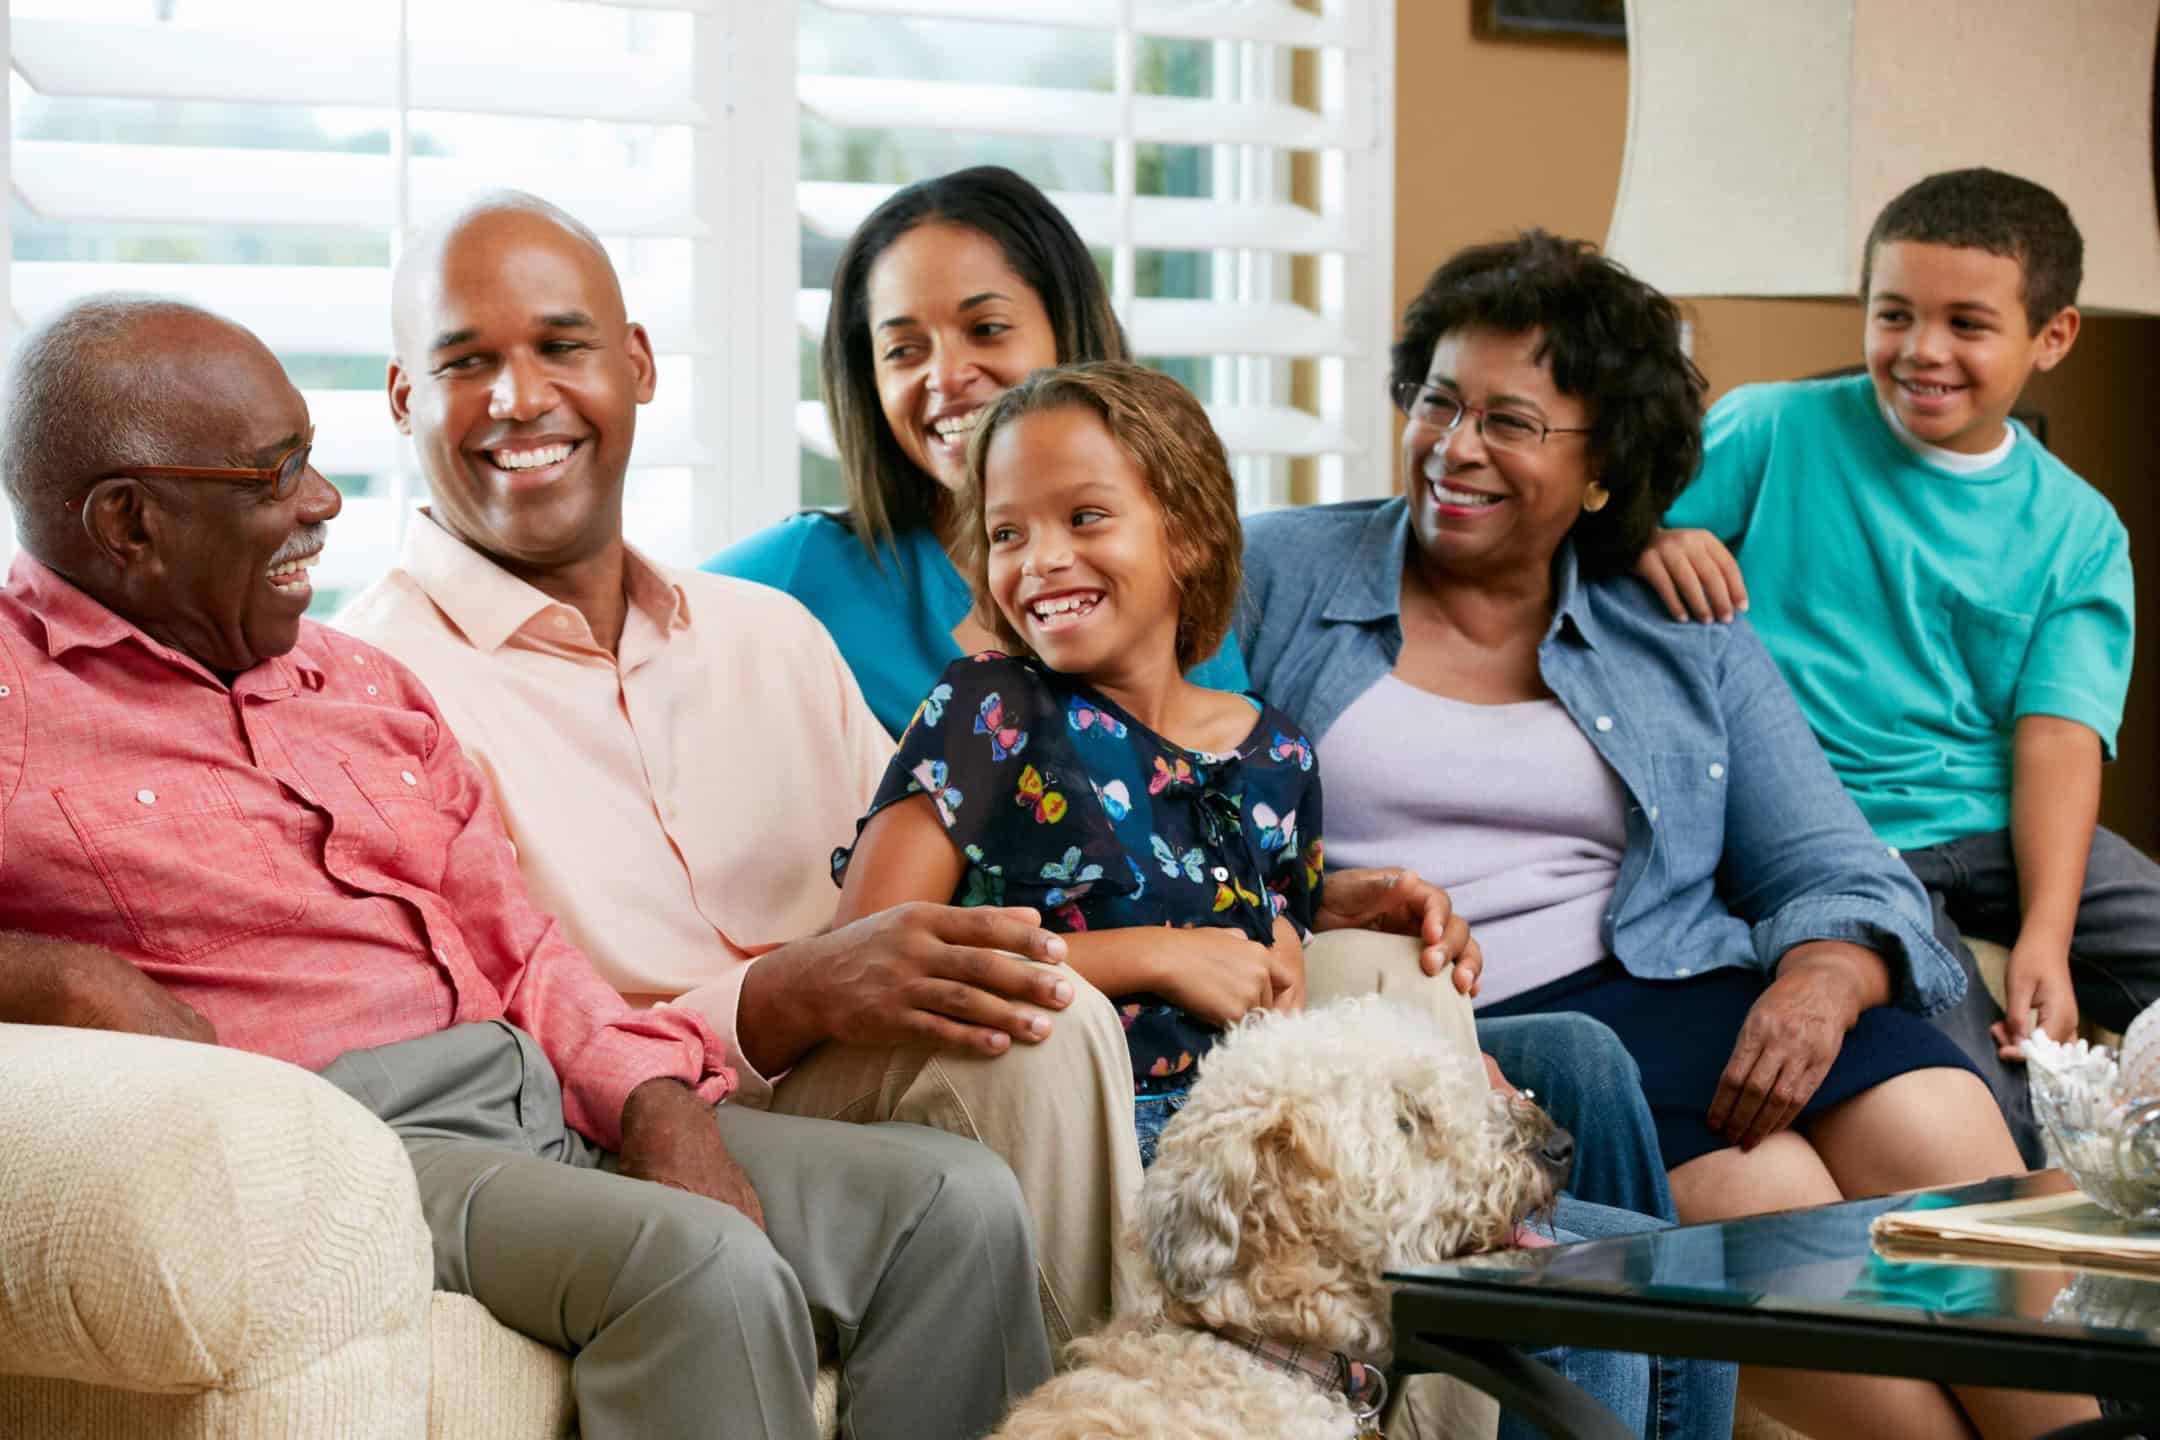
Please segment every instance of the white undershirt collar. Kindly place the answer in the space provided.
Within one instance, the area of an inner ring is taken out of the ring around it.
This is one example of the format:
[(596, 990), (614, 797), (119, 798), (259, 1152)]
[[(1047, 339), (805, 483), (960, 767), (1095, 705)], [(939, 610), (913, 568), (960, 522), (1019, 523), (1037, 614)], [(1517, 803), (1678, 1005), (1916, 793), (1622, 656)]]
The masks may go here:
[(1956, 451), (1925, 442), (1912, 433), (1889, 405), (1879, 405), (1883, 417), (1899, 440), (1918, 457), (1932, 466), (1958, 475), (1971, 476), (1991, 470), (2007, 459), (2017, 440), (2017, 430), (2006, 422), (2002, 440), (1987, 453), (1975, 454)]

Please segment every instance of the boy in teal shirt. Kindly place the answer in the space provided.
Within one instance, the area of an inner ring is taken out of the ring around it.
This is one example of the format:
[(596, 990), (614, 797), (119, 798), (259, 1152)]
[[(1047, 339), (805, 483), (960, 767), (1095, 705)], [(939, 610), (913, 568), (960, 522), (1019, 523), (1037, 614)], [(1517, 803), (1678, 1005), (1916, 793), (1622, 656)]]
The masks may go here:
[(2132, 659), (2133, 594), (2127, 535), (2109, 503), (2008, 416), (2031, 373), (2059, 364), (2078, 334), (2082, 241), (2062, 202), (2043, 186), (1979, 168), (1931, 176), (1892, 200), (1870, 230), (1863, 273), (1866, 373), (1846, 378), (1738, 388), (1710, 411), (1702, 472), (1675, 503), (1639, 571), (1680, 619), (1726, 619), (1743, 607), (1785, 674), (1836, 770), (1876, 830), (1931, 891), (1939, 936), (1957, 954), (1960, 931), (2010, 946), (2005, 1018), (1973, 976), (1965, 1004), (1938, 1018), (1988, 1073), (2029, 1157), (2039, 1156), (2022, 1075), (2003, 1066), (2034, 1026), (2067, 1040), (2082, 1011), (2117, 1030), (2160, 993), (2160, 867), (2096, 822), (2102, 761), (2112, 756)]

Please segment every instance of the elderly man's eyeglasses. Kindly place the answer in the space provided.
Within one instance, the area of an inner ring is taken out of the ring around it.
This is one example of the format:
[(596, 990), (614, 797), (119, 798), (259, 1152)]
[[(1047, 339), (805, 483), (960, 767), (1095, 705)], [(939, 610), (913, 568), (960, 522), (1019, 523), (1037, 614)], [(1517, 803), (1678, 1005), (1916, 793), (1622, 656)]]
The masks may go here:
[[(300, 442), (282, 453), (273, 465), (259, 468), (239, 467), (145, 466), (120, 469), (101, 476), (99, 480), (126, 478), (151, 479), (198, 479), (245, 485), (267, 483), (273, 501), (284, 501), (296, 492), (308, 468), (315, 429), (311, 426)], [(88, 497), (87, 493), (65, 502), (70, 512), (80, 510)]]
[(1477, 433), (1487, 446), (1495, 449), (1521, 451), (1539, 448), (1550, 434), (1590, 433), (1591, 427), (1556, 427), (1521, 413), (1467, 406), (1455, 395), (1413, 379), (1395, 384), (1392, 392), (1396, 405), (1413, 425), (1436, 431), (1442, 439), (1452, 434), (1468, 416), (1475, 416)]

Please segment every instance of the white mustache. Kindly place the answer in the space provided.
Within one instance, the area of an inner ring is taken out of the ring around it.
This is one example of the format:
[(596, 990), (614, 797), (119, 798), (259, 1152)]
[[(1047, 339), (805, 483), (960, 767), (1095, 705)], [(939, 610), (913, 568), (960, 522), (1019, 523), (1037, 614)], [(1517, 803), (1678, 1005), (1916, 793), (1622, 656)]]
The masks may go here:
[(300, 558), (323, 548), (326, 543), (327, 523), (318, 522), (306, 526), (298, 531), (282, 546), (269, 563), (269, 568)]

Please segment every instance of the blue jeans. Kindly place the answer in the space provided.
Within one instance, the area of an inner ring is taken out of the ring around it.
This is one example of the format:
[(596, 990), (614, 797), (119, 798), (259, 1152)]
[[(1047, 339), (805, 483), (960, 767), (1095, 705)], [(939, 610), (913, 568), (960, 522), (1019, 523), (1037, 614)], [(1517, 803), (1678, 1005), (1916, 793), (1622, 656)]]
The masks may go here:
[[(1673, 1437), (1727, 1440), (1731, 1433), (1738, 1370), (1733, 1363), (1554, 1346), (1527, 1348), (1526, 1353), (1571, 1380), (1648, 1440), (1669, 1440)], [(1665, 1229), (1665, 1221), (1563, 1197), (1553, 1229), (1547, 1232), (1560, 1243)], [(1503, 1411), (1498, 1429), (1499, 1440), (1537, 1440), (1544, 1432), (1511, 1412)]]
[[(1585, 1016), (1557, 1013), (1478, 1021), (1479, 1042), (1515, 1085), (1532, 1090), (1554, 1120), (1576, 1137), (1574, 1177), (1558, 1208), (1552, 1237), (1564, 1242), (1659, 1229), (1676, 1218), (1652, 1119), (1641, 1093), (1636, 1065), (1609, 1027)], [(1737, 1373), (1733, 1364), (1567, 1347), (1539, 1347), (1528, 1352), (1585, 1390), (1649, 1440), (1683, 1436), (1723, 1440), (1730, 1435)], [(1543, 1432), (1511, 1413), (1502, 1413), (1500, 1440), (1532, 1440)]]
[(1602, 1023), (1583, 1015), (1555, 1013), (1477, 1020), (1478, 1043), (1517, 1087), (1530, 1089), (1554, 1121), (1575, 1136), (1574, 1172), (1566, 1193), (1593, 1204), (1673, 1222), (1677, 1220), (1651, 1114), (1642, 1094), (1638, 1067), (1614, 1033)]

